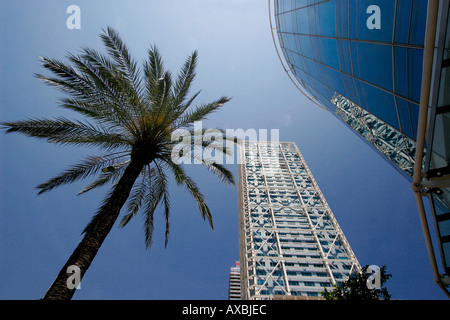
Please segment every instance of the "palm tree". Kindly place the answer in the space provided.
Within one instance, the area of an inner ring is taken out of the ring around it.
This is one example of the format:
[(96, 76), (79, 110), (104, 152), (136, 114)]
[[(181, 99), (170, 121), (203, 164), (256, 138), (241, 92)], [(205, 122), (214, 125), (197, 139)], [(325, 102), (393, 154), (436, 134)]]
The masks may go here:
[[(97, 212), (83, 231), (83, 238), (66, 263), (45, 295), (44, 299), (71, 299), (75, 290), (68, 287), (68, 267), (78, 266), (82, 278), (117, 219), (124, 204), (128, 212), (121, 218), (120, 227), (124, 226), (139, 212), (143, 213), (145, 220), (145, 242), (148, 249), (152, 245), (153, 215), (159, 204), (163, 207), (166, 224), (165, 246), (169, 237), (170, 207), (168, 188), (168, 174), (172, 173), (177, 184), (185, 187), (195, 200), (202, 216), (213, 227), (212, 216), (203, 196), (196, 184), (186, 173), (181, 163), (175, 161), (173, 155), (192, 150), (194, 145), (213, 149), (223, 155), (228, 154), (228, 149), (203, 137), (200, 142), (193, 122), (202, 120), (230, 100), (227, 96), (191, 109), (191, 105), (200, 92), (188, 97), (189, 90), (194, 79), (197, 57), (196, 50), (188, 57), (174, 83), (170, 72), (165, 70), (159, 51), (154, 45), (148, 51), (148, 58), (140, 69), (116, 31), (108, 27), (100, 36), (107, 50), (107, 55), (89, 48), (82, 48), (78, 55), (68, 54), (69, 65), (57, 60), (41, 57), (42, 66), (50, 71), (53, 76), (35, 75), (40, 79), (68, 94), (61, 102), (62, 107), (77, 112), (83, 116), (82, 120), (73, 121), (66, 118), (38, 119), (1, 123), (7, 133), (16, 132), (57, 144), (95, 147), (101, 150), (102, 154), (85, 158), (57, 176), (38, 186), (40, 195), (57, 187), (96, 175), (95, 180), (79, 193), (83, 193), (111, 182), (112, 187)], [(234, 184), (233, 174), (219, 163), (205, 159), (199, 159), (205, 165), (225, 183)], [(173, 138), (175, 132), (182, 130), (197, 138), (178, 140)], [(178, 147), (184, 142), (190, 144), (188, 149)], [(220, 132), (224, 139), (228, 139), (223, 130)]]

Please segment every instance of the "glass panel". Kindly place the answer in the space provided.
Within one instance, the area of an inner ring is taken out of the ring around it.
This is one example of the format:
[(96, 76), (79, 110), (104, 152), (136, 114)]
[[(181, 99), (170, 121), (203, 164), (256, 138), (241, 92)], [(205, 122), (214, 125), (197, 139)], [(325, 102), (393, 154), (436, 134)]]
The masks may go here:
[(395, 75), (395, 92), (399, 95), (404, 96), (402, 97), (407, 97), (407, 82), (408, 84), (407, 77), (408, 76), (407, 69), (407, 49), (403, 47), (394, 47)]
[(315, 35), (317, 34), (316, 25), (316, 19), (315, 10), (315, 6), (310, 6), (306, 8), (306, 9), (308, 13), (308, 21), (309, 27), (308, 25), (310, 35)]
[(316, 5), (316, 13), (319, 18), (316, 22), (317, 35), (323, 36), (334, 37), (336, 36), (335, 3), (334, 1), (328, 1)]
[(444, 253), (444, 258), (446, 262), (446, 267), (447, 269), (450, 268), (450, 243), (448, 242), (442, 244), (442, 248)]
[(329, 86), (335, 91), (341, 94), (342, 95), (346, 96), (347, 94), (344, 83), (342, 78), (341, 73), (333, 69), (326, 67), (324, 67), (325, 74), (327, 75), (327, 78)]
[(320, 61), (321, 58), (320, 57), (318, 43), (318, 38), (316, 37), (310, 37), (312, 51), (313, 55), (313, 59), (317, 61)]
[(296, 8), (300, 8), (305, 6), (308, 5), (308, 0), (295, 0), (294, 7)]
[(440, 235), (441, 237), (448, 236), (450, 235), (450, 220), (446, 220), (438, 223), (439, 231), (440, 231)]
[(310, 59), (304, 59), (305, 64), (307, 67), (305, 71), (315, 77), (317, 77), (318, 70), (316, 66), (316, 62)]
[(352, 60), (353, 74), (356, 77), (360, 78), (360, 74), (359, 65), (358, 55), (357, 42), (355, 42), (351, 41), (350, 43)]
[(361, 77), (364, 80), (379, 86), (387, 90), (391, 91), (393, 90), (392, 69), (392, 47), (388, 45), (384, 45), (368, 43), (362, 43), (358, 43), (359, 62)]
[(447, 25), (447, 29), (446, 34), (447, 32), (447, 37), (445, 43), (446, 43), (444, 51), (444, 59), (446, 59), (450, 58), (450, 24), (448, 21)]
[(358, 95), (361, 103), (360, 106), (361, 107), (367, 110), (368, 110), (368, 108), (366, 100), (364, 91), (362, 86), (362, 82), (355, 80), (355, 84), (357, 89)]
[(445, 106), (450, 105), (450, 90), (447, 89), (450, 88), (450, 67), (442, 69), (441, 78), (438, 106)]
[(334, 68), (339, 69), (339, 57), (337, 47), (337, 41), (336, 39), (324, 38), (319, 38), (318, 40), (320, 51), (321, 58), (321, 62), (329, 66)]
[(411, 0), (398, 0), (397, 3), (396, 24), (395, 29), (395, 42), (398, 43), (404, 43), (404, 44), (408, 43), (408, 34), (410, 22), (411, 9), (412, 5)]
[(389, 93), (367, 84), (363, 82), (363, 86), (367, 101), (368, 105), (368, 111), (372, 113), (379, 118), (385, 121), (392, 126), (397, 129), (399, 129), (399, 123), (393, 95)]
[(408, 95), (409, 99), (419, 103), (420, 101), (421, 87), (422, 79), (423, 57), (423, 49), (408, 49)]
[(432, 150), (431, 163), (432, 168), (438, 168), (447, 166), (450, 162), (450, 140), (445, 138), (450, 136), (450, 114), (439, 114), (436, 116), (434, 133)]
[(313, 52), (310, 39), (310, 36), (302, 35), (298, 35), (297, 38), (300, 41), (301, 45), (301, 53), (305, 56), (312, 59), (313, 57)]
[(310, 32), (309, 28), (308, 11), (305, 9), (301, 9), (303, 10), (296, 10), (295, 13), (297, 19), (297, 25), (296, 32), (298, 33), (305, 34), (309, 34)]
[(415, 140), (417, 136), (417, 132), (419, 116), (419, 110), (420, 108), (418, 104), (416, 104), (409, 102), (409, 109), (411, 117), (412, 128), (413, 130), (413, 136), (414, 140)]
[(339, 40), (338, 43), (339, 51), (339, 55), (341, 66), (341, 71), (346, 72), (344, 73), (352, 74), (351, 57), (350, 53), (349, 42), (345, 40)]
[(425, 37), (426, 21), (427, 12), (428, 0), (413, 0), (412, 11), (411, 24), (410, 28), (409, 41), (410, 44), (419, 45), (423, 45)]
[(400, 120), (401, 124), (402, 132), (411, 138), (415, 140), (415, 136), (413, 134), (412, 125), (411, 127), (411, 122), (408, 105), (408, 102), (405, 100), (397, 97), (396, 101), (397, 103), (397, 108), (399, 112)]
[(347, 98), (353, 102), (358, 105), (362, 105), (360, 103), (359, 97), (358, 97), (355, 85), (353, 78), (345, 74), (342, 74), (347, 90), (347, 94), (348, 94)]
[(336, 15), (337, 37), (342, 38), (348, 38), (349, 36), (349, 26), (348, 5), (348, 0), (336, 0)]
[(357, 28), (357, 5), (356, 7), (357, 1), (353, 0), (351, 0), (349, 3), (349, 35), (351, 39), (356, 39), (357, 37), (357, 32), (356, 34)]

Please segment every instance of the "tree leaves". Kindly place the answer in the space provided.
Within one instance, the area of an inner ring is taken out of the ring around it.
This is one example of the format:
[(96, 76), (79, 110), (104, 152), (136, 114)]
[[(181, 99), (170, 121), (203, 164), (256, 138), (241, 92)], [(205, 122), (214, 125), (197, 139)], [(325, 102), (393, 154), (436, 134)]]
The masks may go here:
[(383, 266), (380, 270), (380, 283), (381, 287), (377, 289), (369, 289), (367, 285), (367, 281), (370, 275), (367, 273), (368, 265), (366, 265), (361, 272), (355, 275), (351, 275), (346, 281), (335, 286), (332, 291), (325, 290), (321, 293), (325, 300), (344, 300), (355, 301), (380, 300), (378, 299), (390, 300), (391, 296), (388, 292), (387, 288), (383, 287), (385, 283), (392, 275), (386, 272), (386, 266)]

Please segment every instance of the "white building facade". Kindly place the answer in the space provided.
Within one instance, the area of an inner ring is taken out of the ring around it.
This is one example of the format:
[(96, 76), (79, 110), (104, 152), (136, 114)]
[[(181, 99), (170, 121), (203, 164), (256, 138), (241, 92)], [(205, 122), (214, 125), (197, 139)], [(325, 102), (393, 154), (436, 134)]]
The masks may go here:
[(349, 275), (360, 270), (360, 266), (353, 252), (320, 190), (297, 147), (294, 143), (276, 142), (258, 142), (246, 141), (241, 145), (240, 152), (239, 185), (239, 219), (241, 282), (241, 298), (246, 300), (303, 298), (308, 299), (320, 298), (320, 294), (326, 287), (330, 290), (333, 285), (347, 279)]
[(240, 263), (236, 262), (235, 266), (234, 266), (230, 268), (229, 281), (228, 296), (228, 300), (240, 300), (241, 298), (241, 291), (240, 270)]

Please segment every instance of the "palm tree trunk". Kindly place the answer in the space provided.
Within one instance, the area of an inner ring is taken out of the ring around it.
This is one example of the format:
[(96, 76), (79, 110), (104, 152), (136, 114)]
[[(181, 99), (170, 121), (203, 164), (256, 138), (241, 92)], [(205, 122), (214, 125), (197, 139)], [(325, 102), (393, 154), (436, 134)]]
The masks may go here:
[(76, 289), (70, 289), (68, 285), (68, 281), (72, 274), (68, 269), (71, 266), (76, 266), (80, 268), (80, 280), (82, 278), (89, 267), (106, 237), (109, 233), (118, 217), (121, 209), (125, 203), (135, 182), (143, 167), (141, 163), (135, 161), (131, 161), (115, 188), (113, 192), (98, 214), (98, 218), (94, 223), (94, 225), (87, 230), (84, 237), (59, 273), (57, 277), (43, 298), (45, 300), (70, 300), (74, 294)]

